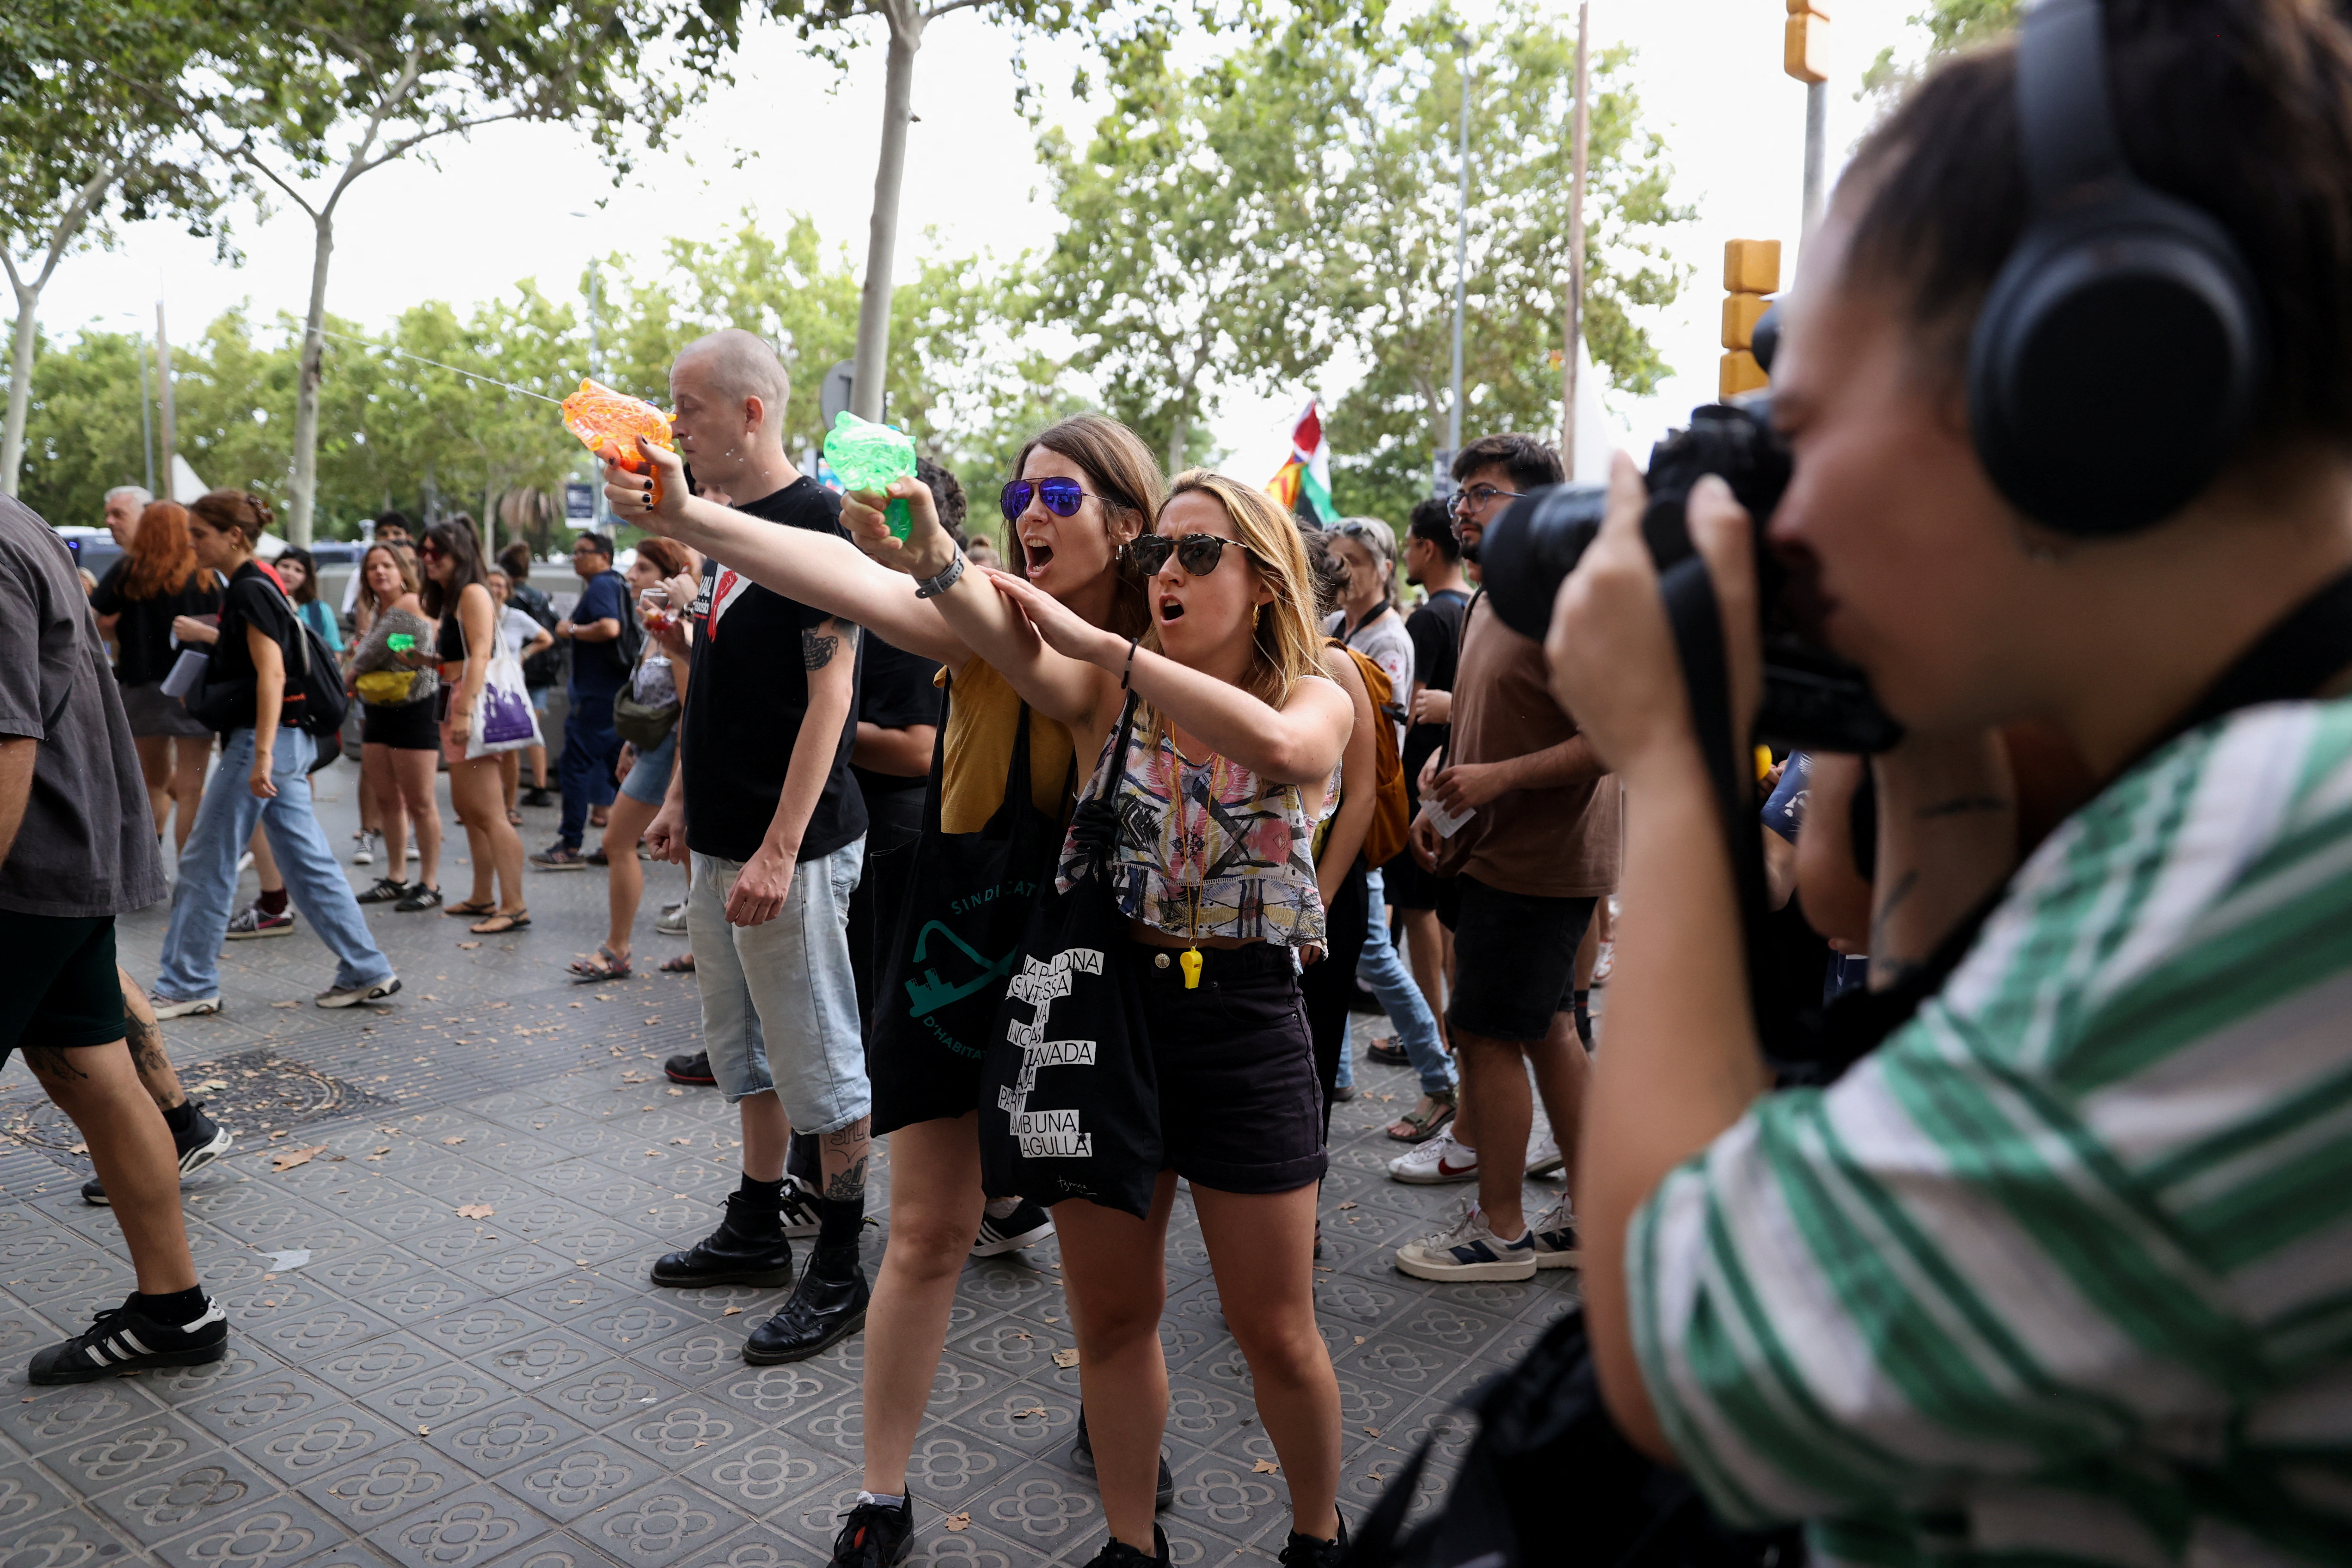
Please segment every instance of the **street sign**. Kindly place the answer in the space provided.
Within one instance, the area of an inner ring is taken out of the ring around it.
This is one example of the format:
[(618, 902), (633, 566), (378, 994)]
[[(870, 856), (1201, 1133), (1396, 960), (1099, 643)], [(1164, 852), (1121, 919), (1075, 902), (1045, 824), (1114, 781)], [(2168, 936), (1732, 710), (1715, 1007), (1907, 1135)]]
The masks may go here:
[(583, 480), (567, 480), (564, 485), (564, 513), (567, 524), (576, 529), (593, 528), (594, 523), (594, 488), (590, 482)]
[(852, 359), (838, 363), (826, 372), (820, 387), (820, 408), (822, 427), (830, 432), (840, 414), (852, 408), (856, 364)]
[(1454, 489), (1451, 469), (1455, 452), (1451, 448), (1439, 448), (1433, 452), (1431, 495), (1438, 500), (1450, 500)]

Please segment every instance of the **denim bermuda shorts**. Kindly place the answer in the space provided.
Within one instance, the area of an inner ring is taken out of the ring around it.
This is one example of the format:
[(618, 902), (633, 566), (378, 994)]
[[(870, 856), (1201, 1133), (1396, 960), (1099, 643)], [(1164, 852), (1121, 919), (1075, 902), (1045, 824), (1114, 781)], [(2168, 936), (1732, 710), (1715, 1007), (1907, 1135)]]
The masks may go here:
[(695, 852), (687, 920), (702, 1002), (704, 1042), (718, 1085), (730, 1103), (773, 1089), (796, 1132), (823, 1133), (839, 1130), (870, 1113), (870, 1091), (847, 935), (849, 902), (863, 872), (863, 837), (834, 852), (797, 865), (781, 913), (759, 926), (729, 925), (725, 907), (742, 863)]

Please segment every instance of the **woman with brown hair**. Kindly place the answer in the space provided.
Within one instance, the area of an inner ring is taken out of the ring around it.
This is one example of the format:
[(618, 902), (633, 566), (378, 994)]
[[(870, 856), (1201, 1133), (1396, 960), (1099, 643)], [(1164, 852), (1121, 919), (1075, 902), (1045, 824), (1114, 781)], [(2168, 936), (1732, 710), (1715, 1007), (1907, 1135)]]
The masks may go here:
[(186, 844), (201, 798), (213, 732), (189, 714), (180, 700), (163, 694), (162, 685), (178, 658), (172, 625), (177, 616), (216, 616), (223, 600), (218, 575), (199, 563), (190, 543), (185, 509), (166, 500), (144, 507), (125, 554), (110, 568), (89, 600), (101, 627), (118, 645), (117, 677), (160, 836), (177, 801), (173, 856)]
[[(375, 802), (385, 857), (383, 875), (357, 897), (362, 904), (391, 902), (402, 913), (430, 910), (443, 903), (437, 875), (443, 832), (435, 789), (441, 742), (433, 716), (440, 680), (429, 658), (436, 625), (424, 609), (415, 563), (404, 550), (379, 542), (363, 554), (354, 609), (357, 632), (351, 664), (354, 690), (362, 704), (362, 769), (364, 794)], [(412, 884), (404, 877), (409, 829), (413, 829), (419, 872)], [(405, 651), (392, 645), (395, 636), (412, 639)]]
[(308, 642), (293, 607), (274, 578), (253, 560), (253, 546), (272, 520), (267, 504), (246, 490), (216, 490), (200, 499), (190, 510), (189, 538), (198, 561), (228, 579), (210, 665), (189, 706), (222, 734), (222, 762), (207, 786), (180, 865), (153, 1000), (158, 1019), (219, 1013), (218, 962), (236, 887), (237, 856), (258, 825), (266, 830), (292, 900), (338, 960), (335, 983), (315, 999), (319, 1006), (335, 1008), (385, 1001), (400, 988), (391, 965), (376, 944), (315, 818), (309, 770), (320, 742), (298, 725)]
[[(462, 517), (429, 528), (417, 551), (426, 578), (422, 595), (423, 611), (439, 621), (436, 642), (423, 657), (437, 658), (441, 679), (451, 690), (448, 711), (440, 727), (442, 757), (448, 763), (453, 808), (467, 832), (473, 872), (472, 896), (446, 910), (452, 916), (478, 916), (468, 931), (480, 935), (501, 934), (530, 926), (530, 915), (520, 896), (524, 858), (520, 837), (505, 815), (500, 762), (496, 752), (470, 758), (467, 752), (476, 706), (491, 664), (501, 649), (497, 615), (473, 524)], [(494, 871), (505, 900), (493, 904), (491, 883)]]

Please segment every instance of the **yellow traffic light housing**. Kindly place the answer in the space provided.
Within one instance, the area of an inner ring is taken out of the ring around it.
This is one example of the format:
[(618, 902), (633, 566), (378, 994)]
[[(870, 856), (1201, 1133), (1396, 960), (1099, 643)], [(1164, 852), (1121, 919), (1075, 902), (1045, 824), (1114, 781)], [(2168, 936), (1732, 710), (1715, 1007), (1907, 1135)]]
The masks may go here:
[(1780, 285), (1780, 245), (1778, 240), (1730, 240), (1726, 244), (1721, 342), (1725, 351), (1719, 364), (1719, 396), (1725, 399), (1768, 385), (1768, 377), (1751, 352), (1754, 327), (1770, 304), (1765, 297), (1777, 291)]
[(1808, 0), (1787, 0), (1788, 14), (1784, 30), (1784, 73), (1809, 85), (1827, 80), (1825, 64), (1828, 25), (1828, 16)]

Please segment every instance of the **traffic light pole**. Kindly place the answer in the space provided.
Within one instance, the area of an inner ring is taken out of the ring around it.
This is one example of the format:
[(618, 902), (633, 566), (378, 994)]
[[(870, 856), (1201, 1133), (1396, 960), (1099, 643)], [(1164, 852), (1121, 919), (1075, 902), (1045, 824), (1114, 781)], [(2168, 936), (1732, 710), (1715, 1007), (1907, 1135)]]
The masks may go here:
[(1452, 337), (1451, 395), (1448, 420), (1448, 445), (1450, 452), (1458, 454), (1462, 445), (1464, 380), (1464, 337), (1466, 287), (1466, 235), (1469, 186), (1469, 131), (1470, 112), (1469, 38), (1458, 33), (1454, 40), (1461, 57), (1460, 80), (1462, 98), (1460, 144), (1460, 178), (1457, 200), (1457, 262)]
[(1824, 198), (1827, 85), (1824, 80), (1806, 83), (1806, 111), (1801, 237), (1809, 237), (1820, 220)]
[(1563, 359), (1562, 425), (1559, 449), (1563, 469), (1571, 479), (1576, 472), (1576, 437), (1581, 316), (1586, 268), (1584, 216), (1587, 191), (1590, 131), (1588, 52), (1589, 0), (1580, 4), (1574, 76), (1572, 192), (1573, 226), (1570, 235), (1570, 272), (1565, 312)]

